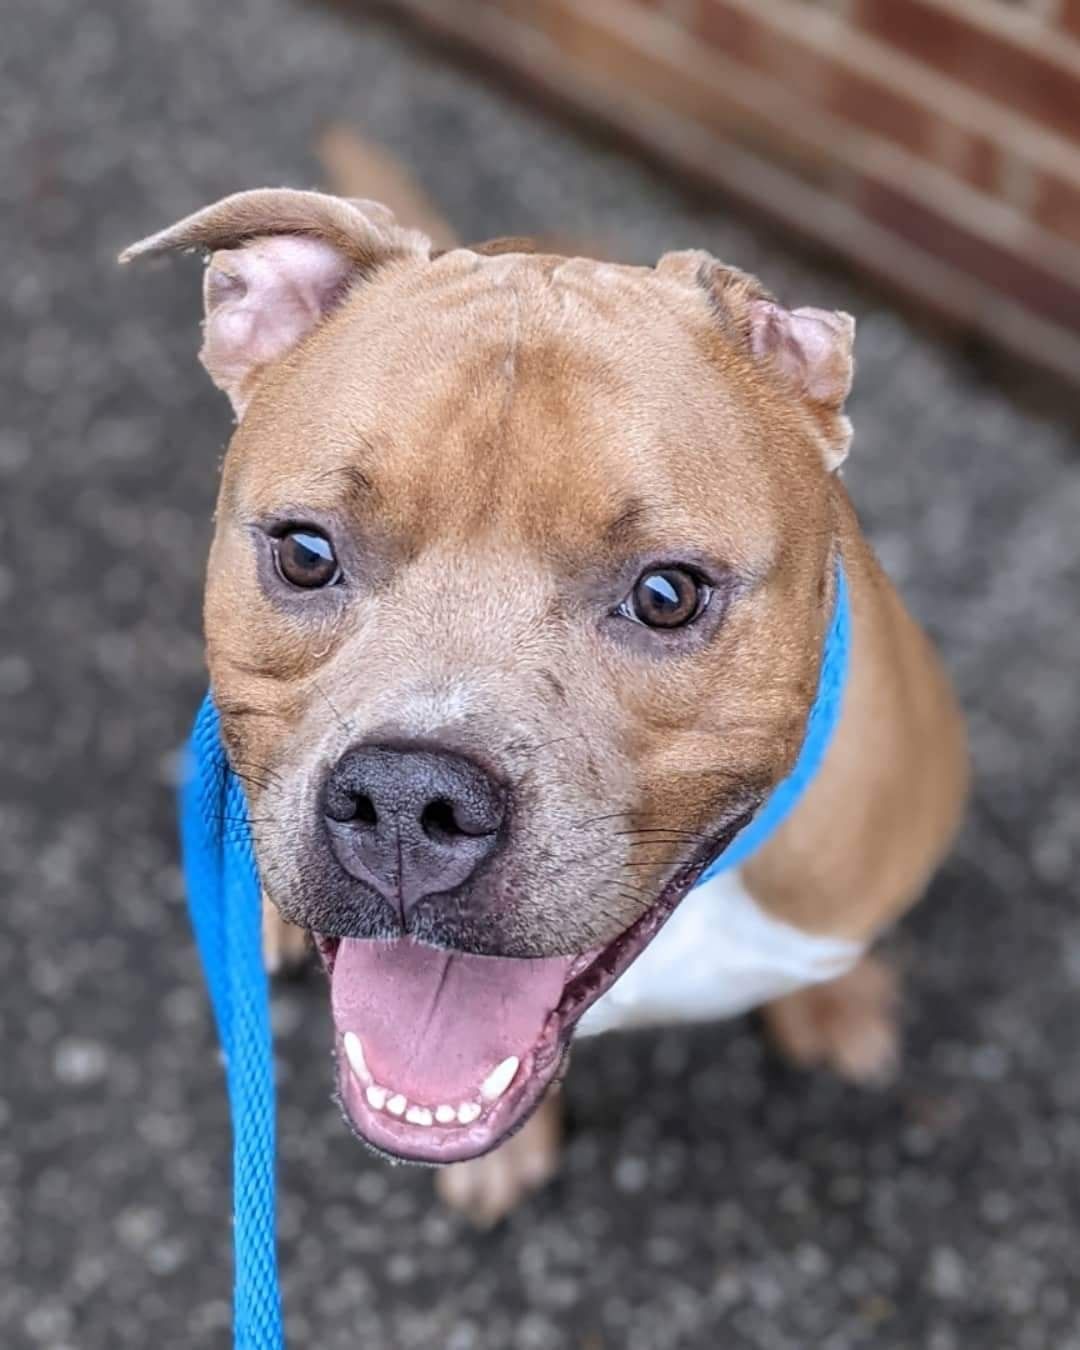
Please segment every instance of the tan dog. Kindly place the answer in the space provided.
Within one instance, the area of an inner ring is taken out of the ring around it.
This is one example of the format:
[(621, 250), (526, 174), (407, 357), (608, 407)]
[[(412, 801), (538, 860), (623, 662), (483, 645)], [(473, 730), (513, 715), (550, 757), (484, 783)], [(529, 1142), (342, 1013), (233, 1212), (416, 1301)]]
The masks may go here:
[[(558, 1134), (554, 1089), (578, 1018), (593, 1032), (642, 1020), (722, 1015), (760, 1004), (777, 1043), (801, 1064), (827, 1063), (855, 1080), (883, 1077), (897, 1056), (893, 978), (865, 949), (921, 893), (957, 828), (967, 780), (962, 723), (936, 657), (876, 564), (836, 473), (848, 450), (852, 322), (846, 315), (781, 308), (756, 281), (699, 252), (670, 253), (649, 269), (491, 246), (440, 252), (373, 202), (270, 189), (235, 195), (128, 249), (127, 258), (187, 247), (209, 250), (203, 364), (231, 400), (239, 422), (224, 464), (205, 608), (209, 667), (231, 761), (246, 784), (268, 909), (267, 946), (274, 963), (296, 949), (283, 920), (313, 934), (330, 981), (341, 1105), (356, 1132), (386, 1154), (440, 1164), (443, 1195), (488, 1222), (553, 1170)], [(854, 646), (841, 721), (822, 768), (791, 817), (741, 871), (684, 896), (704, 866), (749, 819), (799, 755), (841, 567), (850, 590)]]

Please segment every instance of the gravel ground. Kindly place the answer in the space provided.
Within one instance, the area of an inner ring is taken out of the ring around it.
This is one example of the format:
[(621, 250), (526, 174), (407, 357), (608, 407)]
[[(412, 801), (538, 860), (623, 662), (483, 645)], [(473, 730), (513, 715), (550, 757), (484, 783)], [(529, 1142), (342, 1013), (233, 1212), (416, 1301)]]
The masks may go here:
[(291, 1345), (319, 1350), (558, 1350), (989, 1348), (1075, 1350), (1080, 1346), (1080, 1106), (1077, 726), (1080, 722), (1080, 459), (1066, 429), (1017, 404), (879, 300), (722, 209), (699, 209), (633, 163), (506, 99), (371, 18), (356, 23), (284, 0), (39, 1), (5, 23), (0, 61), (0, 209), (8, 208), (0, 277), (5, 341), (0, 352), (0, 465), (4, 547), (0, 556), (0, 718), (6, 767), (1, 784), (0, 1342), (10, 1350), (225, 1346), (229, 1308), (227, 1120), (211, 1028), (187, 931), (172, 830), (174, 754), (204, 682), (197, 611), (218, 455), (229, 431), (226, 407), (196, 367), (197, 271), (190, 263), (118, 273), (111, 261), (120, 244), (239, 186), (316, 182), (310, 146), (321, 123), (345, 117), (404, 154), (467, 237), (535, 230), (609, 241), (643, 261), (672, 246), (703, 245), (761, 274), (789, 301), (850, 308), (861, 324), (851, 487), (883, 558), (943, 647), (970, 709), (978, 773), (977, 801), (959, 851), (897, 940), (908, 974), (906, 1073), (894, 1090), (870, 1095), (778, 1066), (747, 1023), (590, 1043), (579, 1052), (568, 1088), (574, 1128), (561, 1180), (494, 1234), (479, 1237), (433, 1205), (428, 1174), (376, 1163), (346, 1135), (330, 1102), (326, 1000), (317, 981), (279, 989), (283, 1263)]

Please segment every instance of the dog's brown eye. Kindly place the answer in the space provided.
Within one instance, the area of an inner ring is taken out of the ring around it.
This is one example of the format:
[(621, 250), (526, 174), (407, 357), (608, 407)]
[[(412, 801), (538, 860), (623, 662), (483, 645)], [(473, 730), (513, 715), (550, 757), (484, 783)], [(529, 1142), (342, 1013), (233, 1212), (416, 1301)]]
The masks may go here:
[(339, 579), (340, 570), (332, 545), (326, 536), (312, 529), (295, 529), (287, 532), (276, 541), (275, 554), (278, 571), (284, 580), (296, 587), (307, 589), (325, 587)]
[(627, 615), (648, 627), (658, 629), (671, 629), (685, 626), (700, 614), (708, 595), (707, 588), (690, 572), (681, 568), (671, 567), (645, 572), (637, 582), (626, 604)]

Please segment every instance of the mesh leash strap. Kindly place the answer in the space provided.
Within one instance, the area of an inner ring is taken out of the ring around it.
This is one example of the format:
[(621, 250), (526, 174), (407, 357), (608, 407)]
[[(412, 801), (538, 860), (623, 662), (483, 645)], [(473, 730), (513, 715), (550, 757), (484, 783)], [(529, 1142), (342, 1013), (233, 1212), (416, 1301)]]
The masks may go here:
[(217, 712), (208, 693), (199, 711), (189, 743), (187, 770), (181, 790), (180, 819), (184, 870), (189, 908), (224, 1055), (233, 1133), (234, 1301), (234, 1344), (237, 1350), (282, 1350), (284, 1343), (276, 1255), (275, 1158), (275, 1104), (268, 985), (261, 954), (261, 894), (248, 826), (247, 809), (240, 783), (228, 767), (220, 738)]
[[(218, 716), (209, 692), (199, 710), (188, 745), (188, 760), (180, 795), (181, 842), (189, 908), (225, 1059), (233, 1136), (234, 1238), (234, 1350), (284, 1350), (276, 1251), (275, 1158), (275, 1106), (268, 984), (261, 953), (261, 890), (251, 842), (246, 801), (238, 778), (230, 771), (220, 737)], [(797, 763), (752, 820), (703, 873), (697, 884), (747, 861), (788, 817), (820, 768), (838, 722), (849, 664), (850, 608), (843, 567), (837, 567), (834, 605), (815, 696)]]

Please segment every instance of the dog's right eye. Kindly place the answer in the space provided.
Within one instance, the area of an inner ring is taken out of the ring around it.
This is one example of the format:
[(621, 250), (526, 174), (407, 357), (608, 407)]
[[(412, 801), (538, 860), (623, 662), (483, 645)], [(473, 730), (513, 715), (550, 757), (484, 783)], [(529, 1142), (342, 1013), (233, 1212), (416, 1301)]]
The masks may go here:
[(652, 569), (643, 573), (617, 612), (623, 616), (650, 629), (667, 630), (682, 628), (694, 622), (708, 605), (712, 590), (687, 568), (673, 566)]
[(314, 589), (329, 586), (340, 580), (341, 572), (332, 544), (324, 534), (312, 528), (297, 528), (288, 530), (274, 541), (275, 564), (282, 579), (292, 586), (304, 589)]

